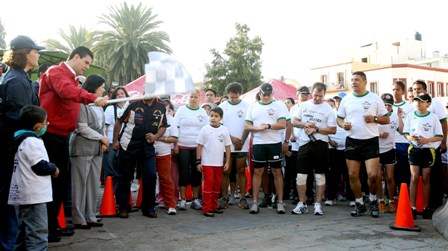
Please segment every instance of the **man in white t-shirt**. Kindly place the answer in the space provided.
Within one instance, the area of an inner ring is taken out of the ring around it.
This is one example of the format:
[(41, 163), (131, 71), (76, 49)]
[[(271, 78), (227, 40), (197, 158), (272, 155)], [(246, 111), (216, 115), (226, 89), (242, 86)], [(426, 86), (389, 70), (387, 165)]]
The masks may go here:
[[(248, 135), (248, 131), (244, 129), (245, 119), (249, 105), (239, 98), (243, 90), (242, 84), (234, 82), (236, 83), (230, 83), (226, 88), (226, 92), (229, 99), (219, 105), (224, 112), (223, 120), (221, 122), (229, 131), (232, 143), (231, 148), (231, 155), (230, 170), (223, 173), (222, 185), (221, 189), (222, 197), (220, 202), (225, 209), (229, 203), (228, 195), (229, 183), (231, 188), (231, 197), (236, 192), (236, 182), (237, 180), (240, 188), (240, 196), (239, 207), (245, 209), (250, 209), (245, 197), (246, 179), (245, 169), (246, 165), (246, 159), (248, 151), (248, 141), (246, 141)], [(232, 175), (236, 172), (238, 179), (236, 180), (236, 175)]]
[(283, 158), (282, 151), (282, 130), (286, 128), (286, 116), (283, 102), (273, 101), (273, 88), (271, 84), (267, 83), (263, 83), (260, 88), (260, 94), (259, 92), (260, 101), (251, 105), (248, 110), (245, 122), (245, 129), (253, 133), (253, 154), (252, 158), (254, 163), (253, 190), (253, 204), (250, 209), (250, 214), (256, 214), (259, 212), (258, 199), (258, 194), (261, 182), (261, 178), (265, 167), (269, 164), (274, 176), (274, 182), (278, 198), (277, 209), (277, 213), (284, 214), (285, 210), (283, 202), (283, 179), (281, 167)]
[[(435, 151), (436, 155), (436, 159), (434, 164), (431, 168), (431, 176), (430, 174), (431, 182), (431, 195), (429, 208), (431, 209), (428, 214), (443, 204), (443, 172), (442, 167), (441, 154), (447, 151), (446, 145), (447, 133), (447, 129), (448, 129), (445, 110), (443, 105), (440, 101), (433, 99), (428, 109), (432, 113), (433, 113), (438, 117), (442, 127), (443, 133), (443, 139), (439, 147)], [(413, 83), (412, 89), (413, 87), (414, 96), (416, 97), (423, 93), (427, 93), (427, 86), (425, 82), (421, 80), (418, 80)], [(428, 215), (427, 218), (431, 218), (433, 215)]]
[[(395, 174), (394, 178), (396, 184), (406, 183), (409, 187), (410, 177), (410, 172), (408, 158), (408, 153), (409, 143), (407, 139), (397, 131), (395, 133), (395, 142), (396, 156), (397, 162), (395, 168)], [(395, 81), (392, 86), (392, 93), (394, 97), (393, 114), (399, 114), (399, 110), (401, 110), (401, 115), (403, 122), (406, 116), (414, 111), (414, 107), (403, 99), (405, 92), (407, 91), (404, 82), (400, 81)]]
[(339, 108), (337, 121), (338, 125), (349, 132), (346, 142), (346, 160), (349, 172), (350, 181), (350, 185), (355, 196), (355, 207), (351, 212), (351, 216), (357, 216), (366, 212), (367, 210), (362, 197), (361, 188), (361, 183), (359, 177), (362, 162), (364, 162), (366, 167), (368, 177), (370, 194), (370, 210), (371, 216), (375, 218), (379, 216), (378, 200), (376, 195), (377, 191), (377, 183), (379, 163), (379, 137), (378, 124), (388, 124), (390, 120), (383, 101), (375, 94), (367, 91), (367, 79), (364, 72), (358, 71), (352, 74), (352, 94), (347, 94), (342, 100)]
[(302, 103), (297, 112), (293, 116), (293, 126), (302, 129), (299, 134), (297, 139), (299, 143), (298, 157), (297, 162), (298, 170), (296, 183), (300, 201), (292, 212), (294, 214), (300, 214), (307, 213), (306, 198), (305, 194), (307, 189), (306, 185), (308, 174), (314, 170), (317, 194), (314, 206), (314, 215), (323, 215), (321, 204), (325, 188), (325, 174), (328, 170), (329, 166), (328, 134), (332, 134), (336, 133), (336, 117), (332, 108), (324, 100), (326, 89), (326, 85), (318, 82), (313, 85), (312, 92), (313, 99)]

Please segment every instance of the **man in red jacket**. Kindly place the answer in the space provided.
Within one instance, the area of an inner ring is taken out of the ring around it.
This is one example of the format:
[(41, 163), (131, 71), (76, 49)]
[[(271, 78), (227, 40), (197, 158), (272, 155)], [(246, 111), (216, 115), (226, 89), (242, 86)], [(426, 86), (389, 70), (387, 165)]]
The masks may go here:
[(64, 200), (67, 194), (69, 165), (69, 153), (68, 146), (70, 133), (74, 131), (80, 110), (80, 103), (86, 104), (94, 102), (96, 105), (103, 106), (107, 104), (107, 100), (86, 91), (78, 86), (77, 75), (82, 75), (89, 67), (93, 59), (93, 53), (87, 48), (83, 46), (78, 46), (69, 56), (68, 61), (64, 62), (57, 66), (51, 67), (42, 77), (39, 95), (41, 105), (47, 112), (47, 119), (50, 123), (47, 128), (46, 134), (42, 137), (49, 156), (50, 161), (56, 164), (60, 171), (60, 175), (56, 178), (52, 178), (53, 197), (53, 201), (48, 204), (49, 242), (55, 242), (59, 241), (61, 235), (71, 235), (74, 231), (70, 231), (62, 233), (59, 229), (58, 217), (61, 204)]

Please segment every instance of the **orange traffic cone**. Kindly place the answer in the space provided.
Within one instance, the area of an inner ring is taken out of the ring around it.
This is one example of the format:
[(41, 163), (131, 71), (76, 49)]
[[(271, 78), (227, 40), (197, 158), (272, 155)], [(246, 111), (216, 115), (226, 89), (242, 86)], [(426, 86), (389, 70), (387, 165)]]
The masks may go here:
[(416, 211), (419, 213), (423, 213), (424, 203), (424, 191), (423, 187), (422, 176), (421, 177), (420, 175), (417, 189), (416, 206)]
[(59, 226), (61, 229), (65, 229), (66, 227), (66, 221), (65, 216), (64, 207), (63, 203), (61, 203), (60, 214), (59, 212), (58, 218), (58, 222)]
[(140, 178), (139, 183), (140, 184), (137, 198), (136, 205), (136, 206), (134, 207), (139, 208), (141, 207), (142, 199), (142, 181)]
[(391, 223), (390, 226), (392, 229), (399, 230), (416, 231), (420, 231), (421, 229), (422, 228), (414, 224), (414, 219), (413, 219), (409, 196), (407, 185), (406, 183), (402, 183), (401, 185), (399, 197), (399, 201), (397, 210), (395, 223)]
[(186, 200), (192, 200), (193, 198), (192, 189), (191, 185), (188, 185), (186, 189)]
[(247, 167), (245, 168), (246, 184), (246, 192), (249, 192), (251, 189), (252, 185), (252, 181), (249, 167)]
[(103, 196), (99, 216), (104, 217), (113, 217), (117, 215), (114, 194), (112, 178), (111, 176), (107, 176)]

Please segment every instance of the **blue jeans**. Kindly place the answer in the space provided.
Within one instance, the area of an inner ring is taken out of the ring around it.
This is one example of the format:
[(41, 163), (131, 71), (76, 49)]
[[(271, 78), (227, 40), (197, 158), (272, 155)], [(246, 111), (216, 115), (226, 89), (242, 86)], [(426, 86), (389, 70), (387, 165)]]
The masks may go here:
[(16, 242), (17, 237), (18, 225), (18, 221), (16, 212), (14, 206), (8, 205), (0, 205), (0, 250), (13, 250)]
[(103, 154), (103, 159), (104, 177), (104, 181), (106, 181), (107, 177), (111, 175), (113, 182), (114, 193), (116, 194), (117, 193), (118, 181), (118, 171), (116, 165), (114, 165), (114, 159), (117, 153), (114, 149), (113, 151), (113, 145), (109, 143), (109, 151)]
[(19, 231), (16, 243), (15, 250), (48, 250), (48, 229), (47, 206), (45, 202), (40, 204), (26, 205), (20, 205), (15, 207), (19, 220)]
[(120, 211), (127, 210), (128, 212), (131, 208), (129, 203), (130, 199), (130, 190), (131, 182), (134, 178), (134, 171), (137, 161), (142, 161), (142, 199), (141, 210), (145, 213), (155, 211), (155, 206), (156, 174), (156, 165), (155, 152), (148, 156), (144, 153), (138, 154), (132, 154), (120, 148), (118, 164), (119, 180), (116, 197), (117, 202), (120, 206)]

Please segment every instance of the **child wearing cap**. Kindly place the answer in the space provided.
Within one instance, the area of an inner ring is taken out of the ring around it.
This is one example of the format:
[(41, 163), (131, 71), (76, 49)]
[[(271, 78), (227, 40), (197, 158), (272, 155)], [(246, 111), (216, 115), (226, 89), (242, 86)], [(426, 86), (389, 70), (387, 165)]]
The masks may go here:
[(421, 171), (424, 190), (424, 203), (423, 218), (428, 219), (431, 217), (431, 212), (429, 208), (430, 190), (430, 178), (431, 168), (435, 161), (435, 151), (439, 146), (443, 138), (443, 131), (439, 120), (436, 115), (427, 110), (431, 103), (431, 97), (427, 94), (423, 94), (418, 96), (414, 97), (413, 101), (416, 111), (408, 115), (405, 119), (402, 132), (406, 138), (410, 141), (409, 154), (409, 159), (411, 175), (410, 192), (410, 199), (414, 220), (416, 217), (416, 203), (417, 189), (420, 173)]

